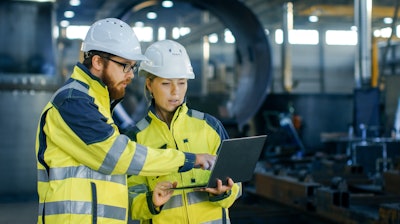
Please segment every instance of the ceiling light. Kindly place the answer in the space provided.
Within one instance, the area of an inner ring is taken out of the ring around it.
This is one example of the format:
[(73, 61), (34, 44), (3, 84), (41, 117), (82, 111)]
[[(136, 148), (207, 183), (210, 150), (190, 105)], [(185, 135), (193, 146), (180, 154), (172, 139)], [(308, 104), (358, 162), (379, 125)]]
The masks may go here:
[(162, 6), (166, 8), (170, 8), (174, 6), (172, 5), (174, 5), (172, 1), (167, 0), (162, 2)]
[(313, 16), (309, 16), (309, 21), (313, 23), (318, 22), (319, 19), (318, 16), (317, 16), (311, 15)]
[(138, 22), (135, 22), (134, 26), (137, 27), (143, 27), (144, 25), (144, 23), (140, 21), (136, 21)]
[(68, 23), (70, 22), (66, 20), (62, 20), (60, 23), (60, 26), (63, 27), (68, 27), (70, 23)]
[(73, 18), (75, 14), (74, 13), (73, 11), (65, 11), (64, 13), (64, 17), (67, 18)]
[(393, 19), (390, 17), (385, 17), (383, 20), (384, 23), (387, 24), (392, 24), (393, 23)]
[(232, 33), (229, 29), (225, 29), (224, 32), (224, 41), (227, 43), (235, 43), (235, 38)]
[[(44, 2), (42, 3), (47, 2), (54, 2), (57, 0), (20, 0), (18, 1), (25, 2)], [(18, 0), (14, 0), (16, 1)]]
[(69, 3), (71, 6), (79, 6), (81, 4), (80, 0), (70, 0)]
[(147, 18), (150, 19), (156, 19), (157, 18), (157, 14), (154, 12), (148, 12), (147, 14)]

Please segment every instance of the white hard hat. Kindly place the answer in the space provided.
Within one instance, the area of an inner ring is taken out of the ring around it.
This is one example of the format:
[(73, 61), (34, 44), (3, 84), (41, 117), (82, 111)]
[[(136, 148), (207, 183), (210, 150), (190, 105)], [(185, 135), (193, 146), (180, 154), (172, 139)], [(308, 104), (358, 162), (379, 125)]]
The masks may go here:
[(163, 78), (181, 78), (194, 79), (194, 75), (190, 60), (188, 55), (184, 47), (180, 44), (174, 41), (170, 40), (163, 40), (154, 43), (147, 48), (145, 55), (148, 59), (148, 61), (144, 61), (140, 63), (139, 71), (139, 75), (145, 75), (146, 73), (150, 73)]
[(89, 29), (85, 39), (82, 44), (82, 48), (80, 49), (84, 52), (87, 52), (91, 50), (95, 50), (104, 52), (108, 53), (130, 60), (137, 60), (135, 61), (147, 60), (145, 56), (142, 53), (140, 44), (132, 28), (126, 23), (121, 20), (114, 18), (107, 18), (95, 22)]

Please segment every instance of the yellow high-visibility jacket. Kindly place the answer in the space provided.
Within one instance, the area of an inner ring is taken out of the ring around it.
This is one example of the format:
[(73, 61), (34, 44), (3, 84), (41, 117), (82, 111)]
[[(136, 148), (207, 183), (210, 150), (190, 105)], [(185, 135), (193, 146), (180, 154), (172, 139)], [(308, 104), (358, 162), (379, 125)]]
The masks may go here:
[[(134, 220), (141, 220), (141, 223), (154, 223), (152, 224), (165, 223), (184, 224), (193, 223), (197, 224), (202, 223), (230, 223), (229, 214), (228, 209), (242, 193), (241, 183), (235, 183), (232, 189), (228, 192), (222, 195), (212, 196), (205, 192), (189, 190), (175, 190), (173, 195), (169, 201), (162, 206), (161, 212), (155, 210), (151, 198), (151, 193), (157, 183), (161, 181), (177, 181), (179, 186), (193, 185), (206, 183), (211, 171), (198, 169), (194, 169), (184, 173), (177, 172), (167, 175), (156, 175), (148, 177), (130, 176), (128, 178), (129, 195), (131, 200), (130, 217)], [(185, 103), (179, 107), (175, 113), (169, 129), (166, 123), (155, 116), (154, 101), (149, 110), (148, 115), (140, 121), (137, 124), (127, 135), (139, 143), (158, 148), (163, 148), (167, 151), (172, 150), (168, 148), (175, 148), (180, 151), (194, 153), (209, 153), (215, 155), (218, 150), (222, 140), (229, 137), (221, 122), (211, 115), (188, 108)]]
[(42, 112), (37, 131), (36, 150), (38, 174), (38, 184), (39, 208), (38, 223), (65, 224), (92, 223), (127, 224), (128, 202), (127, 175), (145, 175), (149, 176), (164, 175), (173, 172), (183, 172), (191, 169), (195, 161), (195, 155), (172, 150), (151, 149), (132, 141), (125, 135), (120, 134), (112, 118), (112, 108), (107, 87), (84, 66), (78, 62), (71, 77), (53, 96)]

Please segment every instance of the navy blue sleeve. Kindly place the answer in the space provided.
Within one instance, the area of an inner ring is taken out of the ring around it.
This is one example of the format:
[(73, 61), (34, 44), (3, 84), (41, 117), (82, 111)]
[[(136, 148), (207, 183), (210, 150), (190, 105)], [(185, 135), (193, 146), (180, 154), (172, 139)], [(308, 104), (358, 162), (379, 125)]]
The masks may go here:
[(194, 166), (194, 165), (196, 161), (196, 155), (192, 153), (190, 153), (184, 152), (185, 156), (185, 160), (184, 165), (179, 168), (178, 172), (185, 172), (190, 170), (195, 167)]
[(213, 116), (209, 114), (205, 114), (205, 116), (204, 118), (209, 125), (217, 132), (221, 139), (221, 141), (229, 138), (229, 136), (227, 132), (222, 123), (218, 119)]
[(61, 116), (66, 123), (82, 141), (89, 145), (90, 144), (103, 141), (109, 137), (113, 134), (115, 130), (111, 125), (107, 123), (107, 118), (100, 113), (96, 104), (94, 104), (94, 99), (88, 95), (80, 91), (72, 89), (68, 89), (61, 92), (55, 97), (53, 101), (53, 105), (57, 108)]

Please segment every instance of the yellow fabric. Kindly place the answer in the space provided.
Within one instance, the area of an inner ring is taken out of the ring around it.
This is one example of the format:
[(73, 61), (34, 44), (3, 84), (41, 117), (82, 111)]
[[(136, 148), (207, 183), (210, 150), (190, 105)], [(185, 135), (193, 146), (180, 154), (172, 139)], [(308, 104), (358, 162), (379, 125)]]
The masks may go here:
[[(45, 212), (45, 224), (52, 223), (56, 224), (65, 223), (92, 223), (127, 224), (128, 195), (126, 174), (134, 174), (127, 170), (131, 164), (144, 164), (137, 172), (141, 175), (163, 175), (177, 171), (185, 162), (185, 154), (175, 150), (162, 150), (158, 149), (142, 150), (147, 153), (140, 157), (135, 157), (139, 145), (120, 134), (111, 116), (110, 100), (107, 88), (98, 80), (85, 72), (82, 65), (78, 64), (75, 68), (71, 78), (79, 81), (89, 86), (88, 94), (94, 99), (94, 104), (98, 107), (98, 111), (107, 119), (107, 124), (111, 126), (113, 131), (107, 138), (87, 145), (70, 127), (65, 121), (57, 107), (50, 102), (45, 107), (42, 114), (45, 123), (43, 130), (46, 145), (43, 157), (48, 169), (38, 160), (37, 166), (38, 170), (38, 181), (37, 185), (39, 198), (39, 210), (38, 223), (42, 223), (42, 212)], [(125, 148), (121, 148), (121, 154), (106, 163), (112, 165), (113, 169), (108, 173), (104, 173), (100, 168), (105, 162), (105, 158), (110, 155), (110, 148), (115, 147), (117, 141), (127, 139)], [(36, 147), (37, 158), (41, 157), (39, 150), (41, 129), (39, 124), (37, 132)]]
[[(144, 196), (145, 192), (139, 191), (137, 186), (147, 185), (150, 191), (154, 188), (158, 181), (177, 181), (179, 186), (206, 183), (210, 174), (210, 171), (199, 169), (193, 169), (189, 171), (181, 173), (176, 172), (169, 175), (162, 175), (147, 177), (132, 176), (128, 178), (128, 184), (132, 201), (132, 205), (130, 209), (132, 219), (137, 220), (141, 220), (141, 223), (147, 223), (150, 218), (153, 224), (162, 223), (172, 223), (176, 224), (199, 223), (216, 220), (221, 220), (223, 208), (229, 220), (228, 209), (241, 194), (241, 184), (235, 184), (231, 191), (230, 196), (218, 201), (210, 202), (208, 193), (202, 192), (205, 200), (195, 203), (189, 202), (188, 195), (194, 190), (175, 190), (173, 197), (180, 198), (179, 200), (182, 206), (172, 208), (168, 203), (172, 203), (172, 199), (167, 202), (160, 213), (155, 215), (149, 211), (147, 202)], [(201, 119), (188, 115), (188, 107), (184, 104), (176, 111), (169, 130), (166, 123), (157, 118), (150, 110), (148, 114), (151, 120), (149, 125), (135, 135), (137, 143), (148, 145), (157, 148), (164, 146), (167, 148), (176, 148), (181, 151), (195, 153), (205, 153), (216, 154), (222, 140), (219, 132), (204, 119)], [(225, 130), (220, 123), (210, 122), (215, 126), (217, 126), (226, 133)], [(206, 115), (213, 121), (215, 121), (213, 117)]]

